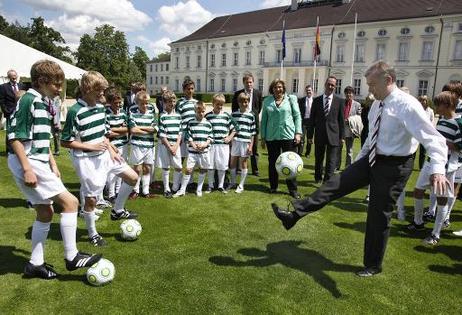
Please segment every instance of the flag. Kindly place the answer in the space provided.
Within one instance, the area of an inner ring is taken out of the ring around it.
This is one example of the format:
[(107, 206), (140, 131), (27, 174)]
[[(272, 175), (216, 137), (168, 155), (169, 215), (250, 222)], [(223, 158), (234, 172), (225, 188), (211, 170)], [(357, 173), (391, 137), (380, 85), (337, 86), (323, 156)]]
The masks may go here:
[(314, 59), (315, 59), (321, 54), (320, 45), (320, 36), (319, 19), (318, 21), (316, 31), (315, 45), (314, 50)]
[(286, 56), (286, 44), (285, 27), (285, 20), (283, 20), (283, 29), (281, 41), (282, 41), (282, 60), (284, 60)]

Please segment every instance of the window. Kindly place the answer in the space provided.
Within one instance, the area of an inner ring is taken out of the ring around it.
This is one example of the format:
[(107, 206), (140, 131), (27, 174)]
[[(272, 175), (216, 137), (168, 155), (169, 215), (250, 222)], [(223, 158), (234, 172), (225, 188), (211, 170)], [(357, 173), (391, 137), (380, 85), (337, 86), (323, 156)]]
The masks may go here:
[(276, 59), (278, 63), (280, 63), (282, 59), (282, 49), (278, 49), (277, 51), (276, 49)]
[(155, 72), (158, 72), (158, 65), (156, 63), (155, 68)]
[(150, 78), (149, 82), (150, 80), (150, 85), (154, 84), (153, 83), (153, 79), (151, 75)]
[(163, 70), (163, 66), (165, 65), (161, 64), (160, 67), (161, 65), (161, 73)]
[(186, 69), (189, 69), (190, 67), (190, 56), (186, 56)]
[(232, 89), (233, 91), (237, 91), (237, 87), (238, 81), (236, 78), (233, 78), (232, 83)]
[(343, 45), (337, 45), (336, 48), (336, 62), (344, 62), (344, 52), (345, 46)]
[(165, 78), (165, 82), (168, 86), (169, 82), (169, 78), (167, 75)]
[(408, 61), (409, 59), (409, 42), (401, 42), (399, 43), (398, 56), (398, 61)]
[(399, 78), (396, 82), (397, 87), (401, 88), (402, 87), (404, 86), (404, 80), (400, 79)]
[(454, 55), (453, 59), (456, 60), (462, 60), (462, 40), (456, 40), (454, 50)]
[(211, 54), (210, 57), (210, 67), (215, 67), (215, 54)]
[(430, 34), (434, 32), (435, 30), (434, 26), (427, 26), (424, 31), (426, 32), (424, 33)]
[(175, 81), (175, 90), (178, 91), (179, 91), (179, 81), (177, 78)]
[(315, 93), (317, 93), (318, 89), (318, 79), (313, 80), (315, 81), (312, 80), (312, 85), (314, 94)]
[(263, 79), (258, 79), (258, 89), (261, 91), (263, 91)]
[(175, 69), (179, 69), (179, 57), (175, 57)]
[(202, 59), (200, 54), (199, 56), (198, 54), (197, 59), (197, 68), (201, 68), (201, 59)]
[(364, 37), (366, 33), (364, 32), (366, 31), (359, 31), (357, 34), (358, 37)]
[(376, 60), (381, 60), (385, 59), (385, 55), (386, 45), (385, 43), (378, 43), (376, 47)]
[(156, 75), (155, 79), (155, 83), (157, 86), (158, 82), (158, 77)]
[(365, 62), (365, 45), (362, 43), (358, 43), (356, 44), (355, 55), (355, 62)]
[(401, 35), (406, 35), (410, 33), (410, 29), (407, 27), (405, 27), (401, 29), (400, 32)]
[(213, 92), (215, 91), (214, 83), (214, 79), (212, 77), (210, 80), (210, 91)]
[(246, 54), (246, 61), (245, 65), (251, 65), (251, 51), (247, 51)]
[(384, 29), (380, 29), (378, 32), (378, 36), (382, 36), (380, 37), (385, 36), (387, 35), (387, 31)]
[(233, 55), (233, 66), (238, 66), (239, 55), (236, 51)]
[(165, 84), (164, 83), (164, 78), (162, 75), (160, 78), (161, 85)]
[(150, 72), (154, 71), (153, 70), (153, 67), (151, 63), (150, 65)]
[(166, 64), (166, 71), (169, 71), (169, 64)]
[(294, 94), (298, 93), (298, 88), (299, 80), (297, 79), (293, 79), (292, 84), (292, 93), (296, 93)]
[(196, 86), (195, 91), (200, 92), (201, 90), (201, 79), (199, 78), (197, 78), (196, 82)]
[(301, 48), (295, 48), (294, 51), (294, 63), (300, 63), (301, 61)]
[(354, 94), (357, 95), (361, 95), (361, 79), (354, 79)]
[(222, 78), (221, 81), (221, 92), (224, 92), (226, 89), (226, 79)]
[(419, 80), (418, 87), (418, 96), (427, 95), (428, 89), (428, 80)]
[(222, 58), (221, 62), (222, 60), (221, 65), (222, 67), (226, 67), (226, 54), (222, 54)]
[(338, 37), (339, 39), (343, 39), (346, 35), (345, 32), (340, 32), (339, 34), (338, 32)]
[(433, 57), (433, 42), (431, 41), (424, 41), (423, 43), (422, 50), (421, 60), (431, 61)]
[(263, 50), (261, 51), (259, 51), (259, 63), (257, 64), (262, 65), (263, 65), (265, 61), (265, 51)]
[(342, 79), (337, 79), (335, 91), (334, 93), (338, 95), (342, 94)]

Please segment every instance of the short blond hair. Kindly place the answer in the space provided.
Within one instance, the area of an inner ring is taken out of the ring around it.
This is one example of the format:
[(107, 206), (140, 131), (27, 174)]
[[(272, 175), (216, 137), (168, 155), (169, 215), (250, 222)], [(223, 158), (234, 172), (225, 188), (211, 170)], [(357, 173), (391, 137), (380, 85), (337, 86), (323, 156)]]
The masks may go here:
[(138, 92), (137, 91), (135, 98), (136, 103), (138, 104), (138, 102), (142, 100), (146, 100), (146, 101), (150, 100), (150, 96), (149, 95), (146, 91), (142, 90)]
[(245, 100), (251, 101), (250, 100), (250, 95), (244, 92), (241, 92), (238, 96), (238, 103), (240, 104)]
[(82, 95), (85, 95), (93, 91), (98, 90), (106, 90), (108, 87), (108, 82), (104, 76), (100, 73), (96, 71), (87, 71), (82, 77), (80, 84), (80, 91)]
[(212, 99), (212, 103), (215, 104), (217, 102), (223, 103), (224, 104), (226, 100), (224, 95), (220, 93), (216, 93), (218, 94), (214, 94)]
[(206, 107), (203, 101), (198, 101), (195, 105), (195, 110), (200, 108), (205, 109), (206, 109)]
[(176, 100), (176, 96), (174, 92), (170, 90), (167, 90), (161, 94), (163, 95), (161, 96), (164, 102), (170, 101), (171, 100), (175, 101)]
[(46, 84), (59, 82), (61, 83), (64, 81), (65, 77), (64, 73), (61, 67), (56, 62), (49, 60), (39, 60), (32, 65), (30, 72), (32, 84), (33, 87), (39, 87), (38, 83), (41, 78)]

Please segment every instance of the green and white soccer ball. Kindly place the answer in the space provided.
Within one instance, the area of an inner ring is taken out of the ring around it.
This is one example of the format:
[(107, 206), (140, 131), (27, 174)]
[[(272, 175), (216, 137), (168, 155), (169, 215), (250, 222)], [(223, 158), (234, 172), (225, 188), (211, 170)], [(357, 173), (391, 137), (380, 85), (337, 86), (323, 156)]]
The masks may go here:
[(121, 237), (125, 240), (135, 240), (138, 238), (142, 231), (142, 227), (140, 223), (137, 220), (133, 219), (129, 219), (124, 221), (123, 221), (120, 226), (121, 232)]
[(88, 282), (92, 285), (97, 286), (101, 286), (106, 284), (110, 282), (114, 279), (115, 273), (115, 268), (112, 262), (106, 259), (102, 258), (100, 260), (89, 268), (88, 269), (86, 275)]
[(295, 152), (288, 151), (282, 153), (277, 159), (275, 165), (277, 171), (280, 176), (287, 178), (294, 178), (298, 176), (302, 172), (303, 168), (303, 161), (301, 157)]

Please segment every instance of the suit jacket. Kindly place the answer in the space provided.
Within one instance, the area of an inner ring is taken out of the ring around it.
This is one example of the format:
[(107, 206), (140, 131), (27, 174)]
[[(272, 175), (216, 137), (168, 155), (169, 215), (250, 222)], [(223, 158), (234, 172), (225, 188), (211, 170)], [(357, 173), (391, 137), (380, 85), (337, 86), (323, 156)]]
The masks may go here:
[[(356, 101), (353, 100), (350, 109), (349, 113), (349, 117), (356, 115), (361, 115), (361, 110), (362, 108), (360, 103)], [(349, 124), (347, 123), (348, 119), (347, 120), (345, 123), (345, 137), (354, 137), (354, 135), (351, 130)]]
[(162, 94), (158, 94), (156, 97), (156, 106), (158, 110), (159, 114), (160, 115), (164, 110), (164, 106), (162, 96)]
[[(305, 118), (306, 109), (305, 104), (306, 106), (306, 98), (308, 97), (304, 96), (306, 97), (299, 98), (298, 101), (299, 108), (300, 110), (302, 123), (305, 122)], [(311, 105), (312, 107), (313, 105), (313, 101)]]
[(129, 113), (129, 109), (133, 104), (131, 100), (131, 95), (132, 95), (131, 91), (129, 91), (125, 94), (124, 99), (123, 108), (127, 114)]
[[(261, 111), (262, 107), (262, 100), (263, 102), (262, 94), (259, 90), (255, 89), (253, 89), (252, 104), (252, 113), (254, 114), (255, 118), (257, 134), (259, 133), (259, 115)], [(245, 88), (240, 90), (236, 91), (233, 96), (232, 103), (232, 112), (238, 111), (239, 110), (238, 97), (240, 93), (245, 92)]]
[[(1, 85), (0, 86), (0, 105), (3, 113), (6, 119), (9, 119), (12, 114), (15, 110), (16, 106), (16, 97), (15, 93), (12, 88), (10, 82), (8, 82)], [(18, 89), (20, 90), (24, 90), (25, 86), (21, 83), (17, 83)]]
[(342, 138), (344, 140), (344, 117), (343, 113), (344, 101), (334, 95), (327, 118), (324, 113), (323, 95), (320, 95), (313, 100), (307, 134), (309, 139), (313, 138), (313, 133), (315, 136), (314, 143), (321, 144), (328, 144), (332, 146), (340, 146)]

